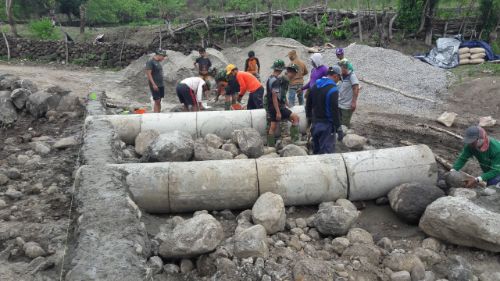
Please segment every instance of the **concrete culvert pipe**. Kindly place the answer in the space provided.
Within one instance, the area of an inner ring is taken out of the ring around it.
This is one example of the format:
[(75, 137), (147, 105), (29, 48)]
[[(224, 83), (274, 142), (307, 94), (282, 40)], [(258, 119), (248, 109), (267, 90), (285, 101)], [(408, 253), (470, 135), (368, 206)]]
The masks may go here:
[[(121, 140), (129, 144), (134, 144), (135, 138), (141, 131), (151, 129), (156, 130), (159, 134), (177, 130), (186, 132), (190, 134), (195, 138), (204, 136), (210, 133), (215, 134), (222, 138), (229, 139), (233, 130), (251, 127), (255, 129), (262, 135), (267, 134), (266, 129), (266, 114), (264, 109), (257, 110), (225, 111), (210, 111), (192, 112), (170, 113), (154, 113), (138, 115), (114, 115), (92, 116), (87, 117), (86, 123), (96, 118), (107, 118), (114, 126)], [(297, 106), (291, 109), (300, 116), (300, 130), (305, 133), (307, 124), (304, 107), (302, 106)]]
[(425, 145), (340, 154), (292, 157), (276, 159), (255, 159), (190, 162), (118, 164), (111, 166), (128, 173), (126, 181), (133, 198), (142, 209), (152, 213), (186, 212), (200, 210), (245, 209), (252, 206), (260, 194), (270, 191), (282, 195), (286, 205), (308, 205), (345, 198), (352, 200), (373, 200), (385, 195), (393, 188), (401, 183), (417, 181), (424, 183), (435, 184), (437, 177), (436, 163), (432, 151)]

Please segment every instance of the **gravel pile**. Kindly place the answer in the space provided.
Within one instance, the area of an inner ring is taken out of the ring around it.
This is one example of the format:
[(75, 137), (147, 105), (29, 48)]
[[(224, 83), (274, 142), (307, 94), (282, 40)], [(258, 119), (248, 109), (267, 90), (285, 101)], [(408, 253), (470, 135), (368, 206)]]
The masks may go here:
[[(421, 115), (425, 116), (437, 108), (441, 96), (447, 93), (448, 79), (448, 71), (437, 68), (394, 50), (380, 48), (354, 44), (345, 49), (345, 56), (352, 62), (358, 78), (363, 78), (377, 83), (395, 88), (411, 95), (427, 98), (436, 101), (436, 103), (409, 98), (392, 91), (365, 83), (361, 82), (362, 89), (360, 99), (361, 105), (368, 104), (375, 106), (379, 106), (391, 113), (408, 113)], [(339, 61), (335, 54), (335, 50), (328, 50), (323, 54), (326, 64), (331, 65)]]

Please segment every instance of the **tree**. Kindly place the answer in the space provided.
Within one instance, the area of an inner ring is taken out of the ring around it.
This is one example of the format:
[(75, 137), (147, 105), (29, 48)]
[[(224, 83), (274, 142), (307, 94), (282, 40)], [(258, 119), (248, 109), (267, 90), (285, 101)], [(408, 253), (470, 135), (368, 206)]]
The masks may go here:
[[(497, 29), (500, 24), (500, 0), (480, 0), (480, 9), (482, 29), (481, 33), (484, 38), (493, 37)], [(493, 41), (489, 43), (494, 43)]]
[(15, 37), (18, 37), (18, 35), (14, 20), (13, 13), (13, 0), (6, 0), (6, 12), (11, 31)]
[(58, 7), (59, 11), (60, 12), (64, 14), (68, 17), (68, 21), (72, 22), (72, 15), (77, 16), (81, 15), (79, 10), (80, 6), (84, 1), (82, 0), (57, 0)]
[(82, 1), (79, 6), (80, 24), (80, 34), (82, 34), (85, 32), (86, 18), (86, 12), (85, 1)]

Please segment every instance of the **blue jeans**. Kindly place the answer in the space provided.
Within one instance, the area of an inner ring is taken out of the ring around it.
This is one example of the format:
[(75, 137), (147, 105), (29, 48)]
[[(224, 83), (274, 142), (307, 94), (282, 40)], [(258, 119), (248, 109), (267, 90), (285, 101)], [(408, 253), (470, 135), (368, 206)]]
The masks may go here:
[(335, 152), (335, 131), (331, 123), (317, 122), (319, 123), (313, 123), (312, 126), (311, 131), (313, 139), (313, 154), (329, 154)]
[(487, 186), (494, 186), (500, 183), (500, 175), (499, 175), (494, 178), (487, 181)]
[(299, 105), (303, 105), (304, 103), (304, 99), (302, 91), (301, 93), (297, 95), (297, 91), (302, 88), (303, 85), (299, 84), (297, 85), (290, 85), (288, 91), (288, 102), (290, 107), (291, 107), (295, 106), (296, 100), (297, 97), (298, 99)]

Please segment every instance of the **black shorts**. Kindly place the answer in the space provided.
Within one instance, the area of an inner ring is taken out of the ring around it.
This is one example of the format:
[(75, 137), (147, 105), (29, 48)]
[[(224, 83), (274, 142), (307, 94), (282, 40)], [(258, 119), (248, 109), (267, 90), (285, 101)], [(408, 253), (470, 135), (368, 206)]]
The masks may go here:
[(178, 84), (176, 88), (176, 92), (180, 102), (184, 104), (186, 107), (193, 106), (197, 105), (197, 101), (196, 96), (194, 93), (187, 85), (183, 84)]
[[(280, 107), (281, 119), (282, 120), (287, 120), (291, 118), (292, 112), (291, 110), (285, 107)], [(276, 112), (273, 107), (272, 109), (269, 110), (269, 115), (271, 123), (272, 122), (278, 122), (280, 121), (276, 120)]]
[(154, 90), (151, 86), (150, 88), (153, 99), (154, 100), (162, 100), (160, 99), (164, 98), (164, 92), (165, 88), (163, 87), (158, 87), (158, 91), (154, 91)]

